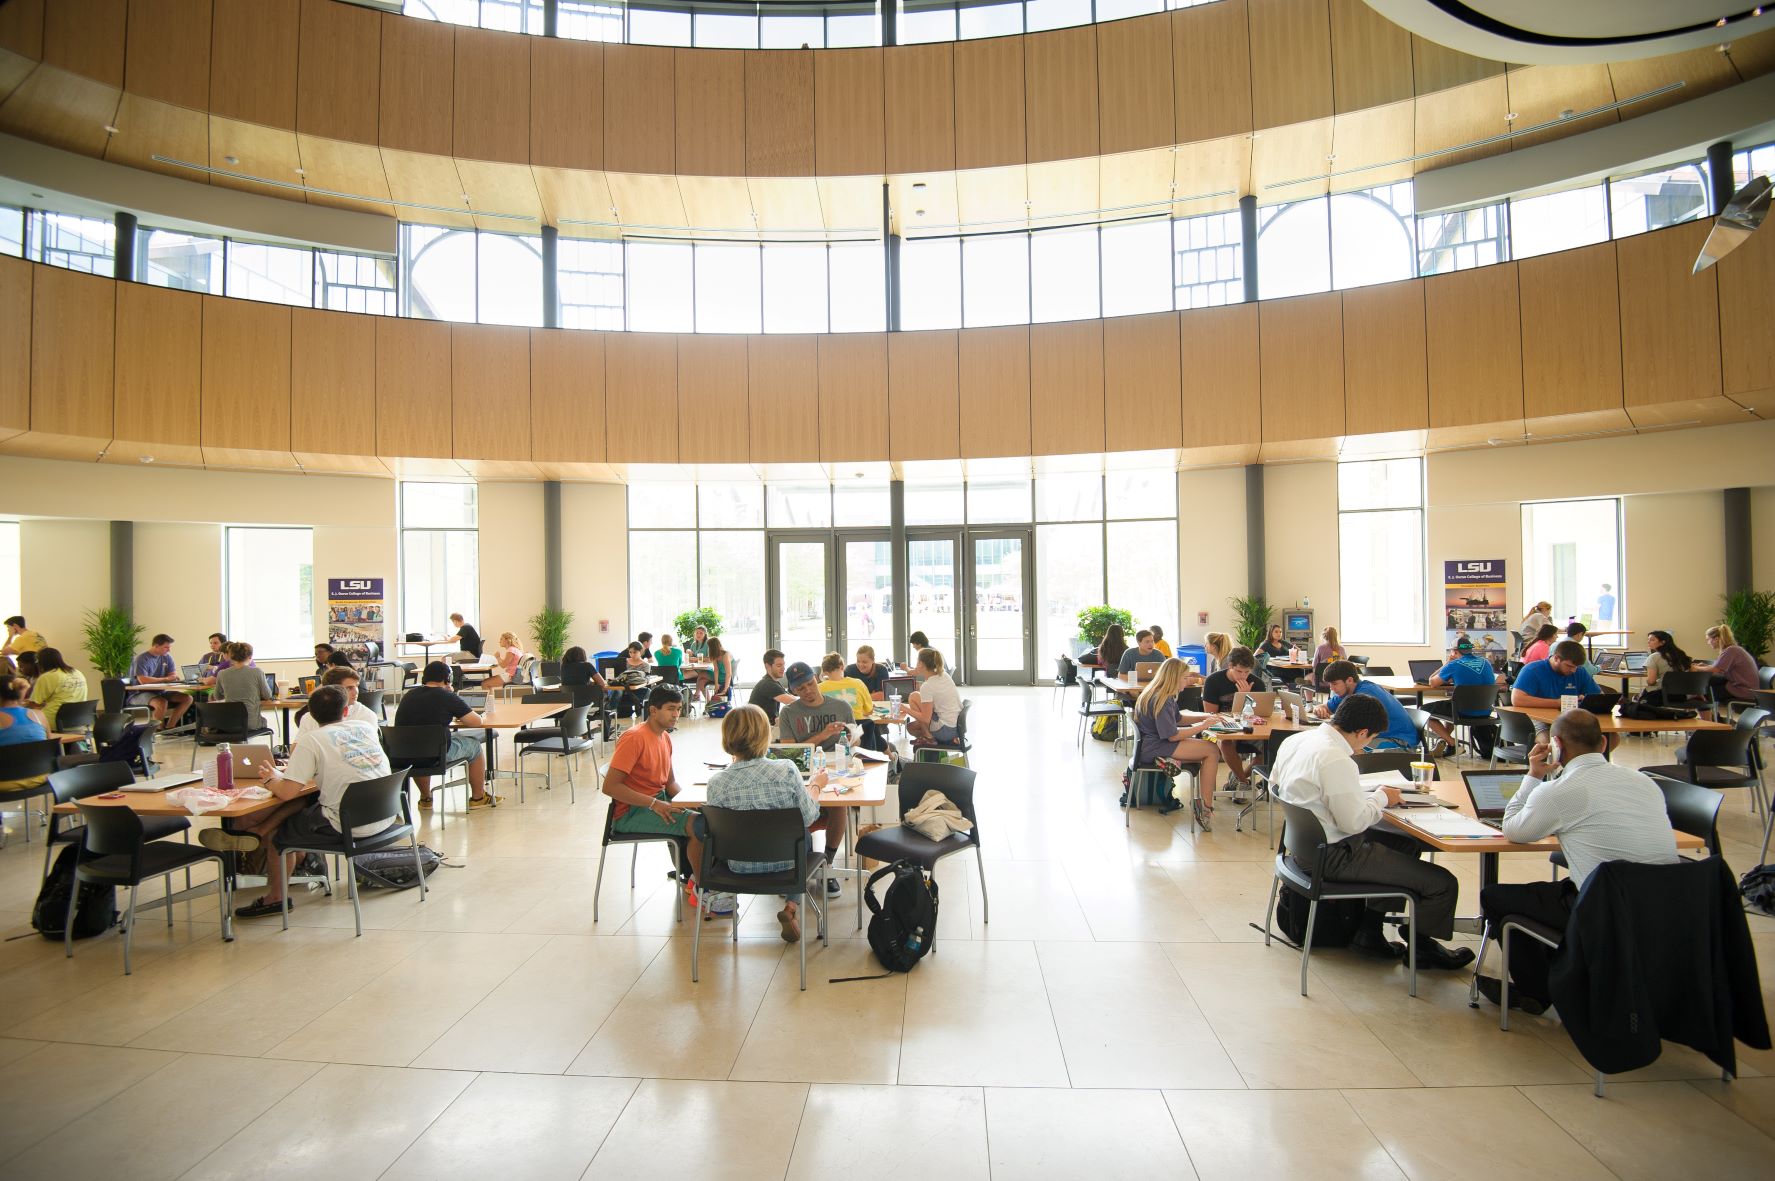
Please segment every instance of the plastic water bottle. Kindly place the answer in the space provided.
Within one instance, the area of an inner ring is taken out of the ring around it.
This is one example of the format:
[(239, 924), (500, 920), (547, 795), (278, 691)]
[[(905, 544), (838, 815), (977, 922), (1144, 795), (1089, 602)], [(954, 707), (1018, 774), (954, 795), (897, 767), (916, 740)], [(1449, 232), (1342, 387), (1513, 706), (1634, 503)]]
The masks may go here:
[(233, 767), (231, 747), (228, 743), (222, 743), (218, 748), (218, 753), (216, 761), (216, 785), (219, 790), (227, 791), (234, 787)]
[(825, 752), (823, 747), (815, 746), (811, 754), (810, 769), (812, 773), (817, 774), (825, 770)]
[(1243, 726), (1253, 726), (1256, 713), (1253, 699), (1248, 695), (1245, 700), (1241, 711), (1240, 720)]
[(897, 689), (889, 694), (889, 701), (891, 716), (895, 717), (899, 716), (902, 698), (900, 693)]
[(924, 930), (921, 925), (908, 935), (906, 942), (906, 951), (916, 955), (924, 945)]

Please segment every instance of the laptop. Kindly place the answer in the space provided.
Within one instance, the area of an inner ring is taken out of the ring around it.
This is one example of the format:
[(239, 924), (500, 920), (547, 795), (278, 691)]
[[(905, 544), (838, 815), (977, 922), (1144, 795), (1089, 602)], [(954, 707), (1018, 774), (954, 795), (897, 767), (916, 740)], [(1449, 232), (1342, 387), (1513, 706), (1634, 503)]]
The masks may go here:
[(118, 790), (126, 792), (138, 792), (145, 793), (166, 791), (178, 787), (202, 782), (203, 776), (200, 772), (170, 772), (122, 786)]
[(803, 775), (810, 774), (812, 744), (804, 743), (773, 743), (767, 748), (766, 757), (790, 762), (794, 764)]
[(180, 677), (183, 682), (195, 684), (204, 680), (209, 673), (200, 663), (180, 666)]
[(1427, 684), (1430, 678), (1440, 671), (1443, 663), (1430, 659), (1412, 659), (1407, 662), (1414, 684)]
[(1136, 684), (1146, 684), (1152, 680), (1160, 667), (1160, 662), (1154, 661), (1146, 661), (1135, 664), (1134, 668)]
[(267, 694), (272, 698), (276, 698), (278, 694), (277, 682), (275, 674), (267, 672), (263, 674), (265, 682)]
[(259, 780), (264, 777), (264, 769), (272, 765), (273, 757), (272, 747), (265, 745), (246, 745), (231, 747), (234, 777), (237, 782), (244, 779)]
[(1605, 651), (1597, 656), (1597, 668), (1600, 673), (1616, 673), (1623, 667), (1624, 653), (1617, 651)]
[(1241, 715), (1246, 701), (1250, 700), (1257, 716), (1269, 718), (1274, 712), (1278, 695), (1275, 691), (1248, 692), (1242, 691), (1237, 693), (1233, 699), (1230, 712), (1236, 717)]
[(1292, 719), (1297, 708), (1301, 710), (1303, 723), (1310, 724), (1318, 720), (1312, 715), (1310, 707), (1301, 693), (1285, 690), (1279, 690), (1276, 695), (1278, 708), (1286, 718)]
[(1520, 786), (1526, 775), (1525, 771), (1466, 770), (1462, 772), (1466, 788), (1477, 817), (1483, 820), (1501, 820), (1508, 803)]
[(1644, 672), (1649, 656), (1648, 652), (1629, 651), (1623, 654), (1624, 658), (1624, 667), (1626, 671), (1637, 672)]
[(1584, 696), (1579, 703), (1579, 708), (1587, 712), (1599, 715), (1606, 715), (1612, 712), (1621, 699), (1621, 693), (1613, 691), (1604, 691)]

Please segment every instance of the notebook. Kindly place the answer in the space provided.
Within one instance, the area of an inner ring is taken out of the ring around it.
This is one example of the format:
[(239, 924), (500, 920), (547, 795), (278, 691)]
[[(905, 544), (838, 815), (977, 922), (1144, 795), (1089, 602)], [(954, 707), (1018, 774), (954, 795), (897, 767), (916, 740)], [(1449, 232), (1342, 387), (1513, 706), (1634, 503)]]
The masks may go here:
[(1525, 776), (1523, 771), (1469, 771), (1462, 772), (1466, 788), (1477, 816), (1494, 819), (1502, 817), (1510, 799), (1519, 788)]
[(118, 790), (128, 792), (159, 792), (194, 783), (201, 783), (203, 776), (198, 772), (170, 772), (120, 787)]
[(1441, 663), (1435, 660), (1425, 659), (1410, 659), (1408, 665), (1413, 681), (1417, 684), (1424, 684), (1442, 668)]

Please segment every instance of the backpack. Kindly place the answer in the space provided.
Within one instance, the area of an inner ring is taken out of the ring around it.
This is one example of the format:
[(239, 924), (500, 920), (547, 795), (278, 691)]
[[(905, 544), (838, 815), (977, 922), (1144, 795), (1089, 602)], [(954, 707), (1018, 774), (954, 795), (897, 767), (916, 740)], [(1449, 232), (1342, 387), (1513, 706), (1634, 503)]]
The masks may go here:
[[(1313, 944), (1315, 948), (1348, 946), (1360, 927), (1365, 907), (1364, 900), (1322, 900), (1319, 904), (1313, 927)], [(1294, 944), (1303, 945), (1307, 931), (1307, 920), (1311, 904), (1305, 897), (1292, 890), (1283, 889), (1277, 903), (1276, 914), (1277, 928)]]
[(1059, 660), (1056, 678), (1056, 684), (1062, 686), (1072, 686), (1078, 684), (1079, 674), (1079, 666), (1071, 657), (1062, 655)]
[(114, 887), (80, 883), (76, 898), (75, 867), (81, 846), (75, 842), (64, 847), (44, 881), (32, 910), (31, 925), (46, 939), (63, 939), (66, 926), (70, 900), (74, 899), (73, 939), (84, 939), (104, 934), (118, 921)]
[(1119, 735), (1121, 720), (1120, 715), (1104, 715), (1099, 717), (1091, 723), (1090, 730), (1091, 736), (1096, 740), (1113, 743)]
[(1652, 703), (1641, 700), (1624, 700), (1620, 706), (1620, 716), (1625, 719), (1650, 720), (1684, 720), (1698, 717), (1698, 710)]
[(1740, 892), (1745, 902), (1764, 914), (1775, 914), (1775, 865), (1757, 865), (1744, 874), (1740, 881)]
[[(879, 962), (891, 972), (909, 972), (933, 945), (938, 911), (938, 885), (920, 867), (906, 860), (898, 860), (874, 872), (865, 884), (865, 898), (872, 915), (867, 932), (868, 941)], [(877, 881), (890, 875), (892, 879), (879, 902), (874, 889)]]
[[(414, 851), (411, 847), (364, 854), (354, 859), (353, 864), (360, 888), (404, 890), (419, 885), (419, 873), (415, 863)], [(443, 864), (441, 855), (421, 844), (418, 848), (418, 856), (428, 879)]]
[(725, 718), (731, 708), (728, 700), (724, 698), (708, 704), (705, 711), (705, 716), (711, 719)]

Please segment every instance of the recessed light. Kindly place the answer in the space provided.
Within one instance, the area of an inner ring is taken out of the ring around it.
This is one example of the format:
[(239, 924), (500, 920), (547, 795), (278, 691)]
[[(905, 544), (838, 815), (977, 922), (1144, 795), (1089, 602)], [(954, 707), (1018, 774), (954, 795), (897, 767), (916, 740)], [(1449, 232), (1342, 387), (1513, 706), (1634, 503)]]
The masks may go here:
[(104, 129), (108, 135), (114, 135), (119, 134), (120, 130), (117, 126), (110, 124), (104, 125)]
[(916, 193), (921, 193), (927, 190), (927, 184), (924, 182), (915, 182), (912, 186), (912, 191)]
[(1728, 21), (1726, 17), (1721, 17), (1716, 22), (1715, 27), (1721, 28), (1726, 27)]
[(1517, 112), (1507, 112), (1506, 117), (1506, 121), (1514, 121), (1519, 117)]
[(44, 194), (40, 192), (31, 192), (31, 197), (35, 199), (44, 199)]
[(923, 209), (915, 209), (915, 216), (922, 218), (927, 212)]
[(140, 462), (144, 464), (151, 464), (155, 462), (155, 457), (145, 455), (139, 457)]
[(1338, 158), (1336, 154), (1329, 154), (1326, 158), (1328, 162), (1335, 162)]
[(239, 160), (237, 156), (231, 155), (226, 155), (224, 159), (227, 164), (231, 166), (238, 166)]
[(460, 194), (462, 201), (466, 204), (470, 203), (471, 200), (470, 195), (465, 192), (465, 193)]
[(1575, 110), (1571, 108), (1565, 108), (1559, 114), (1560, 120), (1569, 120), (1576, 114)]

